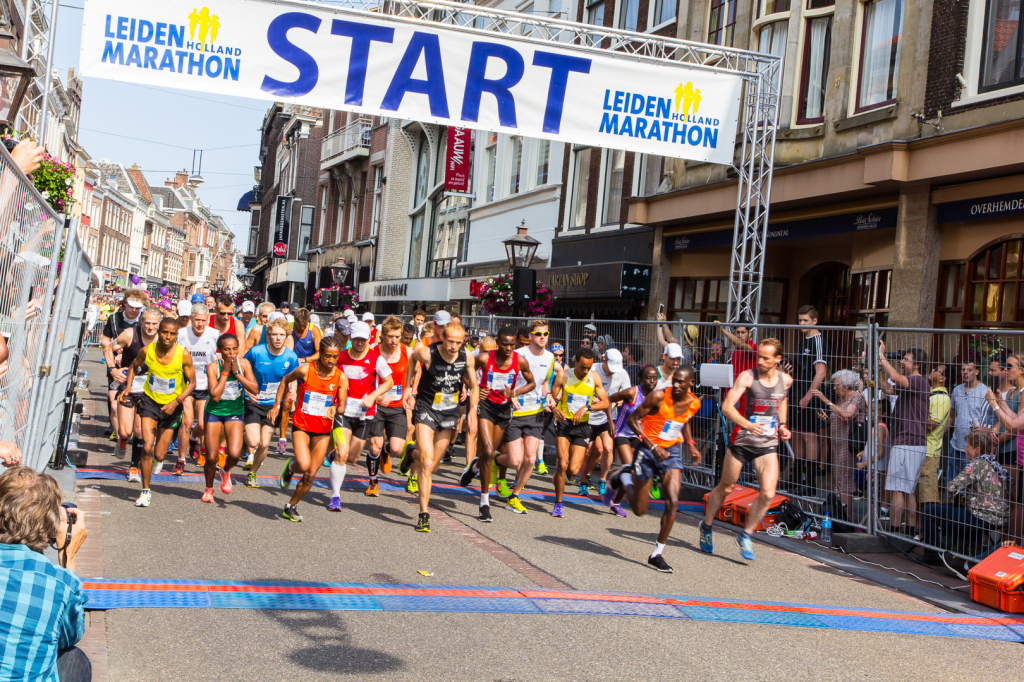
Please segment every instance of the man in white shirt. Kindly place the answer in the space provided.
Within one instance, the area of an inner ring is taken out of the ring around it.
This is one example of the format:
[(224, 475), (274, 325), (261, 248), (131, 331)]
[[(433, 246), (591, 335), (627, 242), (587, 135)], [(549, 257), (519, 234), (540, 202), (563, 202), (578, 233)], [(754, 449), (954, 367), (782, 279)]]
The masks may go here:
[[(209, 391), (206, 367), (217, 359), (217, 341), (221, 333), (209, 325), (210, 311), (204, 303), (192, 304), (189, 326), (178, 331), (177, 342), (191, 355), (196, 377), (196, 388), (183, 402), (183, 416), (178, 435), (179, 447), (179, 457), (174, 467), (173, 474), (180, 475), (184, 473), (185, 459), (190, 449), (195, 449), (197, 461), (206, 454), (202, 442), (205, 428), (204, 411), (206, 403), (209, 398)], [(219, 453), (215, 452), (207, 456), (217, 457)], [(193, 420), (197, 423), (193, 429)]]
[[(603, 496), (607, 488), (607, 476), (613, 457), (614, 420), (612, 411), (614, 406), (610, 405), (607, 409), (590, 413), (590, 422), (592, 430), (592, 439), (589, 452), (581, 475), (578, 494), (587, 497), (590, 486), (590, 475), (596, 463), (600, 462), (600, 479), (598, 485), (598, 494)], [(613, 348), (608, 348), (603, 357), (603, 362), (594, 366), (594, 372), (600, 377), (606, 394), (610, 396), (632, 386), (628, 374), (624, 369), (621, 352)]]

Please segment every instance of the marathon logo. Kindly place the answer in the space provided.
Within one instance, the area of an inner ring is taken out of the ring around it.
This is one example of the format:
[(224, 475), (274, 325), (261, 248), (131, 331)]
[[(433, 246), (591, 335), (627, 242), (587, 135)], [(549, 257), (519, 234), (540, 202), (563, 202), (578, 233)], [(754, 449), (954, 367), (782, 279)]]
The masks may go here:
[(701, 97), (700, 90), (695, 88), (688, 82), (685, 87), (680, 84), (675, 90), (675, 111), (672, 110), (673, 99), (653, 95), (605, 90), (603, 108), (605, 112), (602, 116), (599, 132), (698, 147), (717, 148), (720, 120), (697, 115)]
[(217, 79), (239, 81), (241, 48), (215, 45), (220, 27), (219, 17), (204, 7), (198, 13), (194, 8), (188, 18), (189, 26), (158, 22), (131, 17), (105, 15), (105, 40), (101, 61), (108, 63)]

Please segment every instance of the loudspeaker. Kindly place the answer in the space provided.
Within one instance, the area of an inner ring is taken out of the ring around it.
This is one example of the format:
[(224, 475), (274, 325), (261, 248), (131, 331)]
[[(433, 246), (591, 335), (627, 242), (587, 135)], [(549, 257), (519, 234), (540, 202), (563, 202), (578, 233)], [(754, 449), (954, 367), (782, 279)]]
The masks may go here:
[(530, 302), (534, 299), (536, 288), (536, 271), (530, 268), (515, 268), (513, 274), (512, 288), (513, 304), (522, 304)]

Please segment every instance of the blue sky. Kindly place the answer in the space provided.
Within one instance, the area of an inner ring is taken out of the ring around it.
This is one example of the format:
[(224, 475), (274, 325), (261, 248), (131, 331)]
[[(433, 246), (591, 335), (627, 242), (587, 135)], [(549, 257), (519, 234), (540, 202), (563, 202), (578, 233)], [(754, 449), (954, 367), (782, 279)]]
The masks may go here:
[[(151, 185), (160, 186), (178, 170), (192, 171), (193, 149), (210, 149), (203, 154), (202, 175), (206, 181), (199, 189), (200, 197), (235, 230), (237, 248), (246, 249), (249, 214), (235, 211), (239, 197), (254, 185), (253, 168), (258, 162), (260, 126), (270, 102), (125, 83), (85, 77), (79, 141), (94, 159), (107, 158), (129, 167), (135, 163), (142, 169)], [(58, 12), (54, 66), (65, 84), (69, 66), (78, 70), (82, 15), (81, 0), (61, 0)]]

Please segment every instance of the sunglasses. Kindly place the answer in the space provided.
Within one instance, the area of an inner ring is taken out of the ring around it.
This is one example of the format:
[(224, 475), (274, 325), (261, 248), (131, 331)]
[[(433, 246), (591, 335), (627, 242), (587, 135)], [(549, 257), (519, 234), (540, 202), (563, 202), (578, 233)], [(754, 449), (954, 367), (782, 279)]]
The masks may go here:
[(550, 332), (531, 332), (531, 335), (536, 336), (546, 337), (549, 336)]
[(562, 353), (557, 353), (553, 355), (555, 356), (553, 357), (560, 359), (564, 357), (564, 354)]

